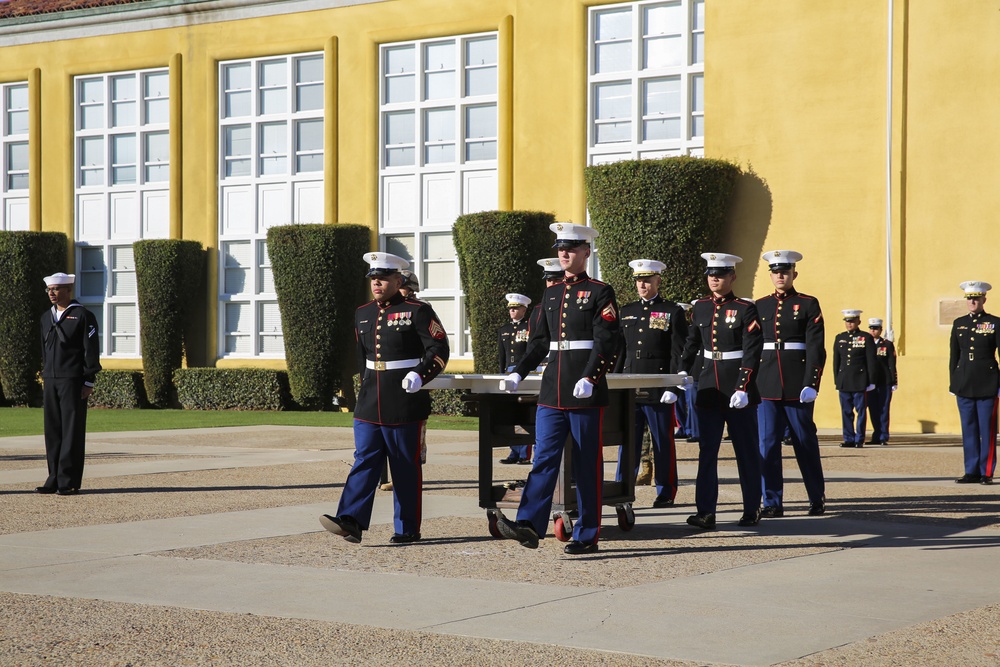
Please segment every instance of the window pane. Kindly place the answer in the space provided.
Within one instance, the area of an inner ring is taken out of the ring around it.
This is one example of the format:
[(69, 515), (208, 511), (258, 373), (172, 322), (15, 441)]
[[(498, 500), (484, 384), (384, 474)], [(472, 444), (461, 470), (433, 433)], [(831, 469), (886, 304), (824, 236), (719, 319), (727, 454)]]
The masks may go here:
[(669, 78), (644, 81), (644, 104), (643, 115), (664, 114), (679, 115), (681, 111), (680, 104), (680, 80), (678, 76)]
[(692, 130), (691, 132), (693, 137), (704, 137), (704, 117), (700, 116), (696, 116), (691, 119), (692, 126)]
[(136, 98), (136, 81), (133, 75), (119, 76), (111, 78), (112, 102), (126, 101), (134, 101)]
[(112, 160), (115, 165), (132, 164), (136, 163), (136, 136), (131, 135), (120, 135), (112, 137)]
[(269, 154), (287, 154), (287, 132), (285, 123), (268, 123), (261, 125), (260, 152), (263, 157)]
[(324, 92), (323, 86), (319, 84), (309, 85), (299, 86), (296, 91), (296, 105), (297, 111), (304, 111), (319, 110), (323, 108), (324, 102), (323, 96)]
[(631, 35), (631, 9), (625, 9), (602, 12), (598, 13), (596, 19), (596, 40), (602, 41), (628, 39)]
[(251, 142), (250, 126), (246, 125), (227, 127), (225, 130), (225, 154), (228, 157), (241, 156), (247, 156), (250, 154)]
[(466, 147), (466, 161), (496, 160), (496, 141), (485, 141), (483, 142), (467, 142)]
[(282, 330), (281, 327), (281, 320), (279, 308), (277, 302), (263, 302), (259, 304), (259, 313), (260, 333), (280, 334)]
[(249, 89), (251, 80), (251, 71), (249, 63), (239, 63), (241, 64), (227, 65), (224, 69), (223, 83), (225, 90)]
[(100, 136), (81, 139), (81, 166), (86, 167), (97, 167), (104, 166), (104, 140)]
[(84, 170), (81, 174), (81, 186), (99, 186), (104, 185), (104, 169), (90, 169), (88, 170)]
[(260, 87), (287, 86), (287, 66), (285, 60), (275, 60), (263, 62), (259, 64), (259, 74), (260, 78), (259, 83)]
[(145, 160), (148, 162), (165, 162), (169, 161), (169, 134), (165, 132), (157, 132), (144, 135), (145, 145)]
[(296, 139), (297, 151), (323, 151), (323, 120), (311, 120), (309, 121), (299, 121), (296, 125), (297, 134)]
[(431, 71), (442, 70), (455, 68), (455, 48), (454, 41), (448, 41), (446, 42), (439, 42), (425, 45), (425, 71)]
[(18, 174), (8, 173), (8, 190), (12, 191), (17, 190), (26, 190), (29, 186), (29, 182), (28, 175), (23, 173)]
[(225, 104), (224, 117), (239, 117), (251, 115), (251, 95), (249, 91), (235, 93), (227, 93), (225, 97)]
[(453, 140), (455, 133), (455, 113), (453, 108), (446, 108), (444, 109), (433, 109), (425, 111), (425, 141), (432, 142)]
[(497, 86), (497, 72), (496, 67), (480, 67), (467, 70), (466, 77), (466, 96), (492, 95), (496, 94)]
[(415, 71), (415, 48), (412, 46), (405, 46), (384, 49), (384, 60), (385, 66), (384, 73), (388, 75), (402, 73), (411, 73)]
[(386, 150), (386, 166), (390, 167), (409, 166), (415, 164), (415, 154), (416, 152), (414, 147), (406, 148), (391, 148)]
[(493, 65), (497, 64), (497, 41), (495, 37), (489, 37), (466, 40), (466, 66), (485, 65)]
[(695, 64), (703, 63), (705, 54), (704, 47), (704, 34), (697, 33), (692, 35), (692, 63)]
[(684, 64), (683, 42), (680, 36), (674, 37), (664, 37), (645, 40), (644, 68), (653, 68), (676, 67)]
[(424, 260), (430, 260), (445, 259), (452, 260), (456, 257), (451, 234), (429, 234), (424, 236)]
[[(452, 298), (430, 298), (424, 300), (431, 305), (435, 312), (441, 320), (446, 332), (454, 328), (456, 320), (456, 299)], [(451, 287), (448, 285), (444, 285), (440, 287)]]
[(296, 83), (313, 82), (321, 82), (324, 80), (323, 63), (323, 57), (312, 57), (308, 58), (301, 58), (297, 59), (295, 64), (296, 70)]
[(686, 23), (684, 12), (680, 2), (648, 7), (644, 10), (645, 35), (681, 34), (684, 30)]
[(466, 109), (466, 139), (490, 138), (496, 137), (497, 133), (496, 112), (496, 105), (483, 105), (481, 106), (471, 106)]
[(160, 98), (169, 96), (169, 74), (165, 72), (146, 74), (144, 80), (144, 96), (148, 98)]
[(693, 17), (692, 30), (703, 31), (705, 28), (705, 7), (704, 0), (693, 0)]
[(607, 44), (598, 44), (596, 48), (596, 73), (602, 73), (625, 71), (632, 67), (632, 42), (618, 42)]
[(613, 143), (630, 141), (631, 137), (631, 122), (620, 122), (618, 123), (609, 123), (599, 124), (596, 128), (596, 135), (595, 139), (596, 143)]
[(156, 165), (147, 167), (146, 166), (144, 179), (148, 183), (161, 182), (165, 182), (169, 180), (169, 165)]
[(620, 119), (627, 119), (631, 117), (631, 83), (614, 83), (597, 85), (595, 90), (596, 94), (595, 113), (596, 118), (601, 120)]
[(29, 119), (27, 111), (17, 111), (8, 113), (8, 126), (10, 135), (27, 134), (29, 127), (28, 128)]
[(80, 81), (80, 104), (103, 104), (104, 100), (104, 84), (103, 79), (98, 78), (96, 79), (85, 79)]
[(283, 113), (287, 111), (288, 92), (286, 88), (272, 88), (260, 90), (260, 114), (263, 115)]
[(392, 254), (402, 257), (412, 262), (415, 251), (415, 243), (413, 235), (398, 235), (394, 236), (385, 236), (385, 251)]
[(251, 246), (249, 241), (243, 241), (241, 242), (230, 242), (225, 244), (225, 248), (224, 265), (226, 268), (242, 266), (247, 266), (252, 262)]
[(87, 106), (82, 108), (81, 125), (81, 129), (99, 129), (104, 127), (104, 106), (101, 104)]
[(131, 246), (125, 246), (123, 247), (117, 247), (112, 249), (113, 258), (112, 267), (114, 271), (134, 271), (134, 254)]
[(8, 144), (8, 152), (7, 161), (9, 170), (14, 171), (23, 171), (28, 169), (29, 165), (29, 155), (27, 141)]
[(421, 285), (423, 289), (453, 289), (457, 286), (457, 282), (455, 274), (455, 264), (452, 262), (434, 262), (424, 264), (424, 280)]
[(81, 281), (79, 288), (79, 296), (103, 297), (105, 293), (105, 274), (104, 253), (103, 248), (81, 248), (81, 260), (79, 268)]
[(133, 334), (137, 332), (137, 307), (133, 304), (116, 304), (111, 306), (112, 317), (111, 328), (113, 333)]
[(10, 86), (7, 90), (7, 108), (13, 110), (28, 109), (28, 87), (25, 85), (18, 86)]
[(136, 125), (136, 104), (132, 101), (112, 104), (112, 127), (128, 127)]
[(386, 124), (385, 130), (386, 134), (385, 145), (412, 144), (415, 140), (415, 115), (413, 111), (406, 111), (404, 112), (395, 112), (385, 114)]
[(150, 100), (145, 103), (145, 124), (163, 124), (169, 122), (169, 101), (165, 99), (158, 99), (156, 100)]
[(251, 173), (251, 164), (250, 160), (232, 160), (226, 162), (226, 177), (238, 177), (249, 176)]
[(416, 79), (414, 75), (405, 75), (385, 78), (385, 103), (389, 104), (398, 103), (411, 102), (415, 100), (415, 83)]
[(647, 141), (656, 140), (672, 140), (680, 138), (680, 128), (681, 126), (680, 117), (670, 118), (647, 120), (643, 122), (643, 140)]
[(449, 98), (456, 96), (455, 85), (456, 76), (454, 71), (445, 71), (441, 72), (430, 72), (425, 75), (425, 99), (429, 100), (433, 100)]
[(112, 347), (111, 354), (135, 354), (137, 351), (136, 340), (136, 336), (132, 335), (126, 336), (116, 336), (112, 337)]
[(426, 164), (435, 164), (450, 163), (455, 161), (455, 144), (449, 143), (447, 144), (441, 144), (426, 146), (424, 159)]
[(133, 272), (115, 272), (113, 275), (112, 296), (136, 296), (136, 274)]
[(704, 75), (694, 75), (691, 80), (692, 89), (691, 94), (692, 112), (700, 113), (704, 111)]

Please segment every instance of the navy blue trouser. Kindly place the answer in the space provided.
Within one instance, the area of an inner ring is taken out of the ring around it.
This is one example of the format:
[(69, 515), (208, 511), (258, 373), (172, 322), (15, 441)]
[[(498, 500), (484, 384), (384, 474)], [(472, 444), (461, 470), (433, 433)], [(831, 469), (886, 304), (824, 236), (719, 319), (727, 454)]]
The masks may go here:
[(893, 393), (889, 385), (876, 386), (869, 396), (869, 413), (872, 430), (871, 441), (880, 443), (889, 441), (890, 405)]
[(967, 398), (958, 396), (957, 400), (961, 421), (965, 471), (966, 474), (993, 477), (996, 464), (996, 444), (998, 420), (998, 398)]
[(420, 462), (421, 439), (423, 432), (423, 422), (389, 425), (383, 425), (354, 419), (355, 453), (355, 462), (346, 480), (337, 511), (337, 517), (349, 516), (356, 520), (364, 531), (369, 529), (375, 494), (387, 459), (392, 478), (394, 501), (394, 531), (399, 534), (415, 534), (420, 532), (421, 516), (422, 470)]
[[(632, 474), (633, 483), (638, 474), (642, 447), (643, 434), (648, 424), (652, 442), (653, 460), (657, 498), (674, 499), (677, 491), (677, 468), (674, 432), (674, 422), (673, 405), (660, 403), (652, 404), (636, 404), (635, 409), (635, 436), (634, 440), (635, 464)], [(622, 481), (622, 448), (619, 447), (618, 464), (615, 477), (616, 481)]]
[(843, 434), (843, 442), (860, 444), (864, 444), (867, 421), (867, 392), (850, 392), (840, 391), (839, 394), (842, 414)]
[(760, 458), (758, 442), (757, 413), (753, 405), (743, 409), (721, 408), (696, 409), (700, 429), (699, 458), (696, 486), (696, 504), (698, 515), (715, 514), (718, 498), (718, 457), (724, 427), (728, 425), (728, 432), (732, 439), (742, 493), (744, 514), (754, 514), (760, 507), (761, 500), (760, 469)]
[(45, 378), (43, 390), (43, 410), (44, 432), (48, 477), (44, 486), (55, 489), (81, 488), (85, 459), (85, 446), (87, 401), (81, 398), (83, 383), (82, 378)]
[(783, 477), (781, 448), (786, 429), (790, 430), (794, 453), (810, 503), (818, 503), (824, 499), (825, 486), (816, 427), (813, 417), (814, 403), (805, 403), (793, 400), (764, 400), (758, 407), (758, 424), (764, 506), (779, 507), (783, 505)]
[(547, 533), (553, 494), (557, 484), (567, 437), (572, 435), (571, 466), (575, 481), (579, 518), (574, 524), (573, 539), (587, 544), (596, 543), (600, 533), (603, 478), (603, 453), (602, 432), (603, 408), (590, 408), (569, 410), (537, 406), (535, 426), (535, 461), (523, 488), (516, 519), (529, 521), (541, 538)]
[(688, 409), (686, 419), (686, 432), (688, 438), (699, 439), (700, 433), (695, 405), (695, 400), (698, 389), (697, 383), (692, 383), (685, 392), (685, 396), (682, 400), (687, 402)]

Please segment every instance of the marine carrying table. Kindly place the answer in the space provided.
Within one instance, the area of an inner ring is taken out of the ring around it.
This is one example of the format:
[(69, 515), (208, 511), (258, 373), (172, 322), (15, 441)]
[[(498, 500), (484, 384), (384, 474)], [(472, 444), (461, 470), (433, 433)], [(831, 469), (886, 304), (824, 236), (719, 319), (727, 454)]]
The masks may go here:
[[(479, 505), (487, 510), (488, 528), (493, 537), (501, 537), (495, 525), (504, 508), (518, 508), (521, 496), (520, 487), (493, 483), (494, 448), (533, 444), (536, 406), (541, 383), (541, 374), (532, 374), (521, 381), (516, 392), (508, 393), (499, 387), (507, 375), (442, 374), (426, 384), (425, 389), (457, 389), (469, 391), (462, 399), (479, 403)], [(604, 447), (634, 443), (634, 411), (637, 395), (651, 394), (657, 398), (668, 386), (680, 386), (690, 382), (686, 376), (673, 374), (608, 374), (609, 404), (604, 410), (602, 439)], [(572, 481), (571, 435), (566, 442), (562, 465), (553, 498), (553, 529), (557, 540), (568, 541), (572, 535), (572, 520), (570, 514), (577, 509), (575, 486)], [(624, 481), (604, 480), (602, 504), (616, 507), (619, 528), (629, 530), (634, 526), (635, 518), (632, 504), (635, 499), (635, 481), (633, 475), (626, 475)], [(633, 470), (636, 464), (633, 446), (624, 446), (622, 450), (622, 470)], [(516, 433), (517, 426), (528, 433)]]

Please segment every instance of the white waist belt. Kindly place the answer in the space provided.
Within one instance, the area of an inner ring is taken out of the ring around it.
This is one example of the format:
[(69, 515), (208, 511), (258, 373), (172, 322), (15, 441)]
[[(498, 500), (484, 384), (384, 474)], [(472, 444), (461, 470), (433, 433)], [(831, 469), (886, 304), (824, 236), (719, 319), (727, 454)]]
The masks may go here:
[(781, 343), (769, 342), (765, 342), (762, 349), (769, 350), (806, 350), (807, 348), (805, 343), (791, 342)]
[(421, 359), (410, 359), (391, 361), (374, 361), (366, 359), (366, 367), (377, 371), (394, 370), (416, 367), (420, 363)]
[(563, 350), (575, 350), (592, 349), (594, 345), (593, 341), (560, 341), (556, 342), (550, 342), (550, 351)]
[(704, 350), (703, 353), (705, 358), (717, 361), (722, 360), (727, 360), (742, 359), (743, 355), (743, 351), (738, 351), (722, 352), (718, 351)]

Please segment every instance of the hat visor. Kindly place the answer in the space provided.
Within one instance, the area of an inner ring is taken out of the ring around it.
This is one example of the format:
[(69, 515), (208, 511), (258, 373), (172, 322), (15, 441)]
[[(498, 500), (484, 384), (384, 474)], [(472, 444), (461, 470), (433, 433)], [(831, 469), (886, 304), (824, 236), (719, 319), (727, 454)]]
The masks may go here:
[(645, 271), (643, 272), (636, 272), (632, 275), (635, 279), (646, 278), (658, 275), (660, 275), (659, 273), (650, 271)]
[(562, 239), (557, 239), (551, 248), (558, 249), (571, 249), (587, 244), (587, 241), (582, 240)]
[(542, 278), (548, 280), (561, 280), (565, 275), (563, 271), (544, 271)]
[(399, 270), (390, 268), (372, 268), (367, 272), (366, 277), (370, 278), (379, 277), (387, 277), (392, 275), (399, 274)]
[(724, 276), (734, 272), (734, 267), (711, 267), (705, 270), (705, 276)]
[(770, 264), (769, 267), (770, 272), (788, 271), (794, 269), (794, 264), (786, 263), (778, 263), (774, 264)]
[(985, 296), (985, 293), (966, 293), (965, 298), (967, 299), (980, 298)]

